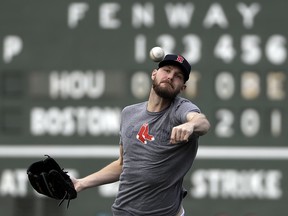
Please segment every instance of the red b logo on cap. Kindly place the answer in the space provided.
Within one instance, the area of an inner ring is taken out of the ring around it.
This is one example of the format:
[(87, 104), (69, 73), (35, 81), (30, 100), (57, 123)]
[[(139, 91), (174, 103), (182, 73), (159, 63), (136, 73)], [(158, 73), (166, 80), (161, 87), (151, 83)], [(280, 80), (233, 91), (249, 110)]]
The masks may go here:
[(184, 59), (182, 56), (178, 55), (176, 61), (177, 61), (181, 63), (183, 63)]

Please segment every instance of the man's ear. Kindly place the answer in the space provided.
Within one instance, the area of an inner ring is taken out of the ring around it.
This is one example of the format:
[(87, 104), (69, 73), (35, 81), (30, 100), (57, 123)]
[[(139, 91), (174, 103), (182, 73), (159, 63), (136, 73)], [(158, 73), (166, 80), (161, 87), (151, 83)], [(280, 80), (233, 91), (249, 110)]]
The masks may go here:
[(180, 91), (183, 92), (186, 88), (187, 87), (186, 84), (182, 84), (184, 85), (182, 86)]
[(159, 70), (155, 69), (152, 71), (151, 78), (153, 80), (154, 80), (157, 72)]

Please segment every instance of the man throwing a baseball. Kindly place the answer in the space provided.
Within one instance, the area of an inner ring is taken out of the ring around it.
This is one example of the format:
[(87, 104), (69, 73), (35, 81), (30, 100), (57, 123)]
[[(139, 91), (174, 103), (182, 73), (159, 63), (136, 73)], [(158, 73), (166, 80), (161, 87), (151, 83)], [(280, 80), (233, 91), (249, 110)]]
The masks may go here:
[(206, 117), (194, 103), (178, 95), (187, 88), (185, 84), (189, 77), (191, 66), (182, 55), (167, 54), (163, 60), (159, 62), (159, 68), (153, 70), (151, 75), (152, 85), (148, 101), (128, 106), (123, 109), (122, 113), (120, 131), (120, 153), (119, 158), (99, 171), (80, 179), (72, 179), (77, 192), (79, 192), (85, 189), (117, 181), (120, 180), (119, 191), (112, 207), (113, 216), (184, 216), (184, 210), (182, 206), (182, 201), (187, 193), (182, 185), (184, 177), (191, 167), (195, 158), (197, 153), (199, 137), (207, 133), (210, 127), (209, 122)]

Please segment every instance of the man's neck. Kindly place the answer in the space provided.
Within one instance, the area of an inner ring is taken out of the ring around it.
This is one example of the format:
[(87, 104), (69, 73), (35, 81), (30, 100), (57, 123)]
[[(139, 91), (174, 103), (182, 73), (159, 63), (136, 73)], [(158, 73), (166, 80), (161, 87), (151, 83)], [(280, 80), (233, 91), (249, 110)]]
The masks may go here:
[(159, 112), (165, 109), (170, 106), (171, 102), (171, 100), (169, 99), (165, 99), (156, 94), (152, 87), (150, 93), (147, 106), (147, 111), (152, 112)]

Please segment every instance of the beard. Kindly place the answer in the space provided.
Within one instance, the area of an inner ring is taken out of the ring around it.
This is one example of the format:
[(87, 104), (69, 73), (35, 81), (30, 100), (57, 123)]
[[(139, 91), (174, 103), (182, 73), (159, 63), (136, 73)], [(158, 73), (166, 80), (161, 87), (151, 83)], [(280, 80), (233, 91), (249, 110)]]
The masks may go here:
[[(165, 99), (173, 100), (180, 92), (180, 89), (176, 89), (176, 91), (171, 85), (171, 88), (164, 87), (160, 85), (162, 83), (157, 83), (156, 79), (154, 79), (152, 83), (152, 86), (156, 94), (161, 97)], [(167, 83), (169, 84), (169, 82), (166, 82)], [(165, 82), (161, 82), (164, 83), (165, 83)]]

